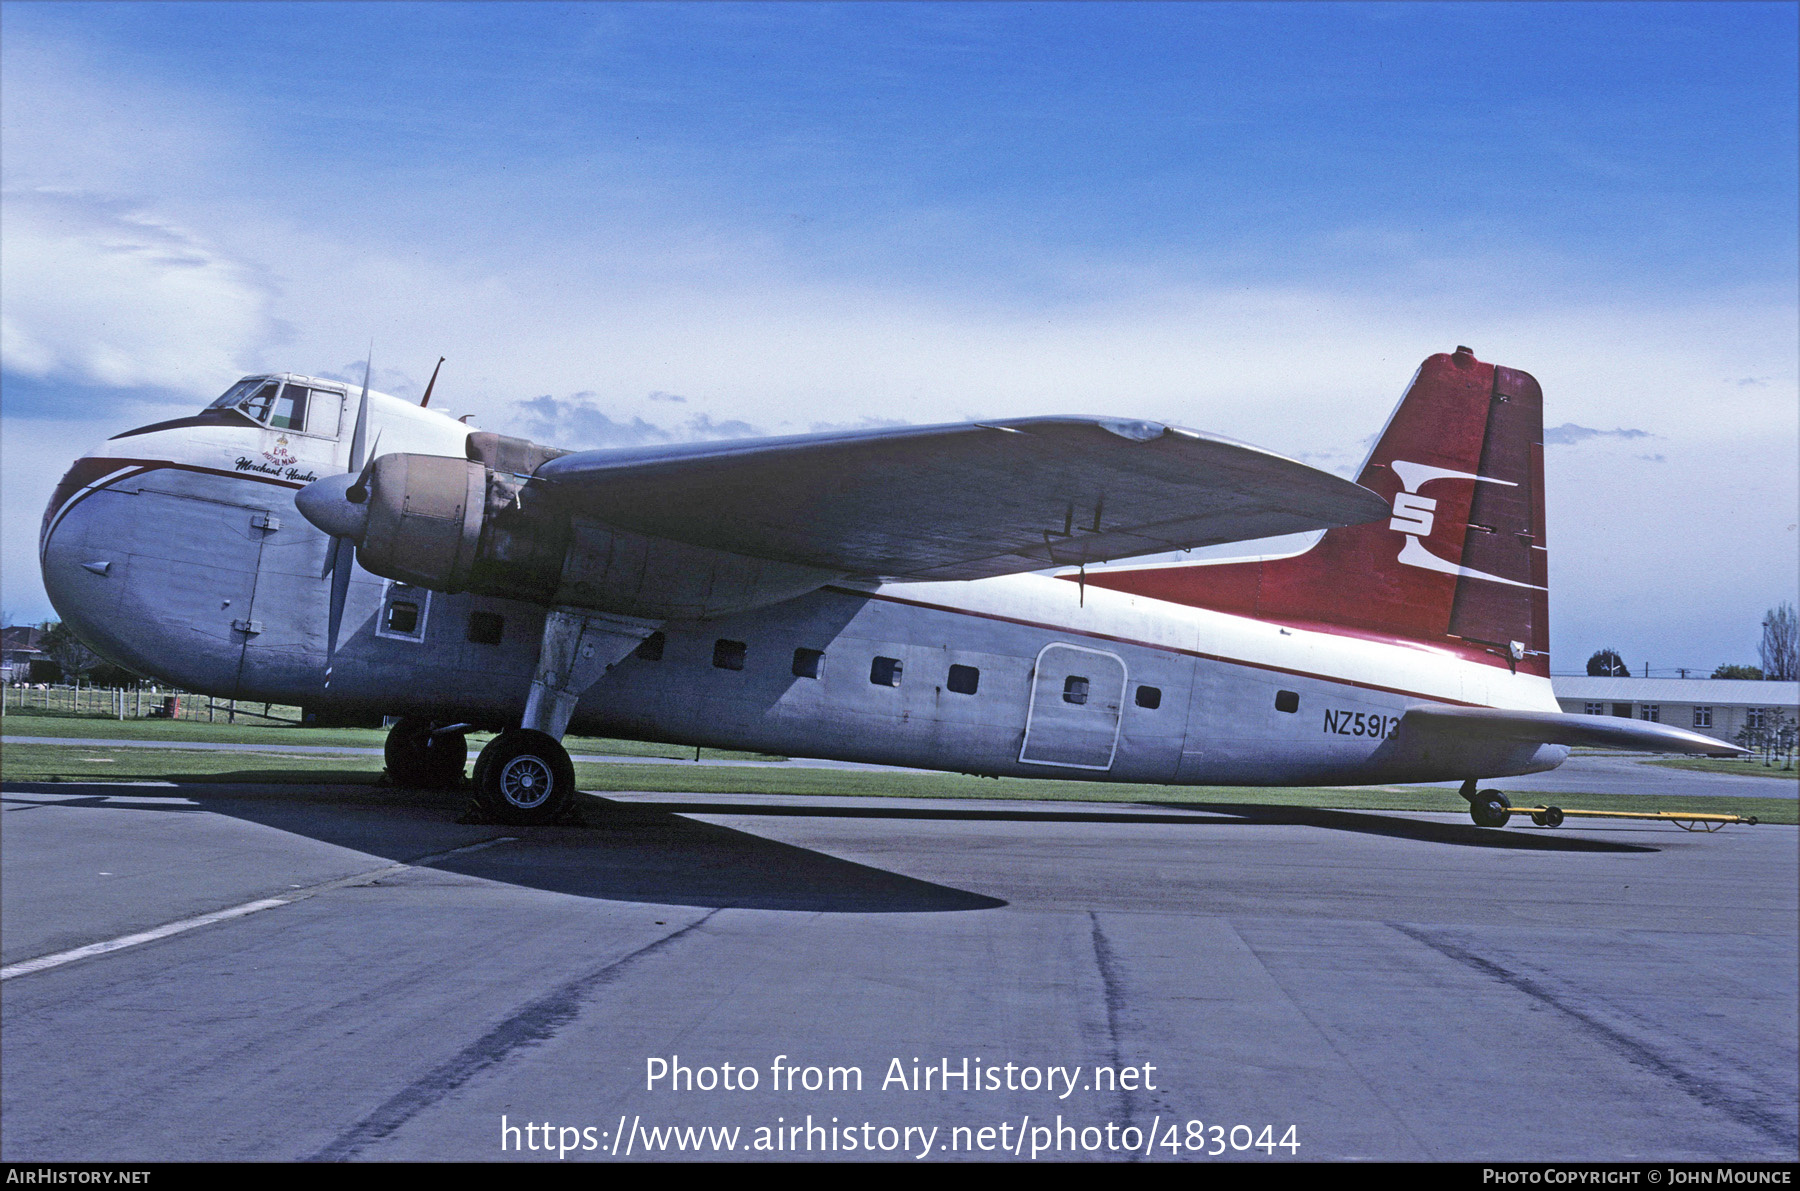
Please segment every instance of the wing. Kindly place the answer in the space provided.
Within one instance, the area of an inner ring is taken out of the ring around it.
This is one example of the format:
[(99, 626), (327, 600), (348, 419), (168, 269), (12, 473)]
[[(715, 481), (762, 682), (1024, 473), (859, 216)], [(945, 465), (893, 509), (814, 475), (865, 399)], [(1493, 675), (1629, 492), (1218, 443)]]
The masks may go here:
[(1559, 712), (1432, 706), (1411, 708), (1403, 715), (1403, 727), (1487, 740), (1639, 749), (1659, 752), (1728, 756), (1743, 756), (1748, 750), (1711, 737), (1658, 723), (1613, 717)]
[(1382, 498), (1342, 478), (1245, 444), (1157, 423), (1085, 417), (1046, 418), (570, 454), (546, 462), (533, 476), (573, 512), (653, 536), (845, 573), (917, 580), (961, 580), (1328, 528), (1383, 518), (1391, 512)]

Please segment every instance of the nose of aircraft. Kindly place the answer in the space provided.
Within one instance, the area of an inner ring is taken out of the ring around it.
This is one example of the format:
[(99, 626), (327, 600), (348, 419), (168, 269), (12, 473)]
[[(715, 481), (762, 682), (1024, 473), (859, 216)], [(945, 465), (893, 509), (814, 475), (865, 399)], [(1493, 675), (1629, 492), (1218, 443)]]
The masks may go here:
[(325, 477), (309, 484), (294, 496), (296, 508), (316, 527), (335, 538), (345, 538), (360, 543), (366, 534), (369, 512), (366, 494), (362, 502), (353, 501), (347, 493), (359, 478), (354, 474), (343, 474)]

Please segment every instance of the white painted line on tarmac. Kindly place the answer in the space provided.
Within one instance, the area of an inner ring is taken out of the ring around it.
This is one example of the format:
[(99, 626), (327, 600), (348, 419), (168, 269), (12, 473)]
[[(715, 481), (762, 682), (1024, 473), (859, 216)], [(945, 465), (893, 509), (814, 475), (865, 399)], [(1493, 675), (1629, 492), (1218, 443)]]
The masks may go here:
[(26, 961), (0, 969), (0, 981), (45, 970), (87, 958), (150, 942), (204, 926), (287, 904), (300, 895), (262, 899), (208, 914), (168, 924), (149, 930)]
[(419, 857), (411, 862), (390, 865), (326, 882), (278, 897), (261, 899), (116, 938), (0, 968), (0, 981), (47, 970), (80, 960), (144, 944), (219, 922), (226, 921), (309, 898), (318, 894), (349, 885), (370, 883), (415, 867), (510, 842), (516, 842), (518, 837), (499, 837)]

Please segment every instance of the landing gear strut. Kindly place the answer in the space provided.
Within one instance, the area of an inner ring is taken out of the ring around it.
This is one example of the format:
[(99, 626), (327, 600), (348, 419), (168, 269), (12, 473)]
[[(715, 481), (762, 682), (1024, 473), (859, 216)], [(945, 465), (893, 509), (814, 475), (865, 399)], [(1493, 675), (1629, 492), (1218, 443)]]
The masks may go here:
[(556, 822), (571, 808), (576, 794), (573, 764), (560, 742), (581, 694), (656, 629), (656, 622), (568, 608), (554, 608), (548, 615), (521, 727), (507, 729), (485, 747), (476, 761), (473, 777), (477, 806), (489, 817), (508, 824), (539, 825)]
[(467, 759), (466, 726), (442, 724), (416, 717), (403, 717), (390, 730), (384, 745), (384, 760), (389, 777), (400, 786), (436, 789), (453, 789), (461, 784)]
[(1510, 802), (1504, 793), (1496, 789), (1476, 790), (1476, 779), (1468, 779), (1460, 789), (1461, 795), (1469, 802), (1471, 818), (1477, 826), (1498, 828), (1506, 825), (1510, 817)]

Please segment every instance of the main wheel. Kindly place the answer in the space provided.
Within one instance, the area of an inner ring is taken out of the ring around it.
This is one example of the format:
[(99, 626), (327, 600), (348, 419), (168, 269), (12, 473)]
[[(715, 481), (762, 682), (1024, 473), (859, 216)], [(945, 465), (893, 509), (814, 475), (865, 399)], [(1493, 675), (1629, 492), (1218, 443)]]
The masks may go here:
[(1492, 789), (1480, 791), (1470, 805), (1470, 814), (1476, 825), (1486, 827), (1504, 827), (1510, 816), (1510, 802), (1502, 792)]
[(389, 730), (384, 747), (386, 769), (393, 781), (402, 786), (428, 788), (453, 788), (461, 784), (467, 759), (467, 743), (463, 733), (433, 735), (434, 723), (415, 717), (404, 717)]
[(496, 737), (482, 751), (475, 765), (475, 800), (488, 815), (501, 822), (522, 825), (541, 825), (556, 821), (571, 804), (576, 793), (573, 766), (565, 749), (547, 733), (515, 727)]

